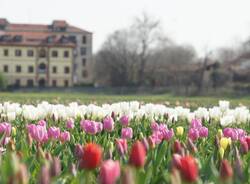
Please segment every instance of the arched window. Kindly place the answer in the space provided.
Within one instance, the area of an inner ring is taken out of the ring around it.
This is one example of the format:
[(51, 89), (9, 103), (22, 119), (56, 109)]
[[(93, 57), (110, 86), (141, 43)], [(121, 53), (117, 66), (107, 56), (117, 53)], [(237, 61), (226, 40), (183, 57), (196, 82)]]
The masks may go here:
[(42, 64), (39, 64), (38, 70), (39, 68), (39, 73), (45, 73), (46, 71), (46, 65), (44, 63), (40, 63)]

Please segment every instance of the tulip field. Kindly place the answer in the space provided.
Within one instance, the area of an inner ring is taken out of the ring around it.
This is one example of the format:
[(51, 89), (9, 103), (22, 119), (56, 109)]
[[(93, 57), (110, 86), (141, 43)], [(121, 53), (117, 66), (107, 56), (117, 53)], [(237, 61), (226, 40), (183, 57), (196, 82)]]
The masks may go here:
[(167, 183), (178, 184), (185, 183), (209, 184), (228, 183), (235, 184), (250, 183), (250, 112), (248, 107), (241, 104), (231, 106), (230, 101), (219, 101), (213, 106), (198, 106), (190, 108), (179, 104), (171, 105), (164, 103), (144, 103), (137, 101), (105, 103), (96, 105), (92, 103), (86, 104), (75, 102), (61, 104), (44, 101), (36, 103), (24, 103), (4, 102), (0, 103), (0, 183), (7, 184), (76, 184), (80, 183), (87, 184), (97, 183), (104, 184), (162, 184)]

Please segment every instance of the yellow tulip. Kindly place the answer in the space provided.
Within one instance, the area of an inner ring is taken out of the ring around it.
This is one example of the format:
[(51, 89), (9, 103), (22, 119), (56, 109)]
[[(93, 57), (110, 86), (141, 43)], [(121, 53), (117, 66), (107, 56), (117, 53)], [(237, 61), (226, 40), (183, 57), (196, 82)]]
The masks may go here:
[(16, 128), (14, 127), (12, 127), (11, 131), (14, 136), (16, 135)]
[(182, 126), (178, 126), (176, 129), (176, 135), (182, 136), (184, 132), (184, 128)]
[(218, 137), (221, 138), (222, 138), (223, 134), (222, 130), (220, 128), (218, 131)]
[(225, 151), (228, 146), (229, 145), (231, 144), (231, 139), (229, 138), (222, 137), (220, 140), (220, 145)]
[(220, 158), (223, 159), (224, 155), (224, 151), (225, 152), (223, 148), (221, 146), (219, 149)]

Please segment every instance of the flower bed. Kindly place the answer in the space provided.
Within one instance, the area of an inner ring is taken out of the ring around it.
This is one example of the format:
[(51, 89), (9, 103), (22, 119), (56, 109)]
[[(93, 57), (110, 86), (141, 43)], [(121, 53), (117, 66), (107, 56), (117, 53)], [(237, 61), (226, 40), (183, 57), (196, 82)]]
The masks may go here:
[(93, 104), (87, 105), (80, 105), (73, 103), (66, 105), (59, 104), (55, 105), (45, 102), (35, 105), (22, 105), (15, 103), (7, 103), (0, 104), (0, 149), (1, 153), (0, 160), (0, 183), (101, 183), (105, 184), (118, 183), (130, 184), (137, 183), (207, 183), (211, 182), (218, 183), (250, 183), (250, 171), (249, 167), (250, 161), (250, 138), (249, 134), (250, 128), (250, 113), (247, 107), (241, 106), (231, 109), (228, 101), (220, 101), (218, 106), (210, 108), (200, 107), (193, 111), (179, 106), (172, 108), (164, 105), (150, 104), (141, 104), (137, 102), (123, 102), (98, 106)]

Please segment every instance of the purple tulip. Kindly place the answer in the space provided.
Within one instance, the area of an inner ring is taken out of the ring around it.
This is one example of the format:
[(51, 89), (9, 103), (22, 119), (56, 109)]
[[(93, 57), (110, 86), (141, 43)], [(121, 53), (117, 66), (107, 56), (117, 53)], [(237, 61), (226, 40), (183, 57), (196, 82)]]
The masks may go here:
[(123, 115), (120, 119), (121, 124), (124, 126), (128, 126), (129, 124), (129, 120), (130, 122), (129, 116), (125, 115)]
[(63, 142), (70, 141), (70, 133), (67, 131), (63, 131), (65, 132), (61, 132), (60, 136), (60, 140)]
[(75, 127), (74, 123), (74, 119), (70, 118), (71, 119), (68, 119), (66, 123), (66, 127), (69, 129), (74, 129), (74, 125)]
[(11, 132), (11, 124), (6, 122), (2, 122), (4, 123), (0, 123), (0, 133), (4, 133), (7, 135), (5, 136), (10, 136)]
[(60, 128), (56, 127), (50, 127), (48, 130), (48, 137), (52, 139), (59, 139), (60, 137)]
[(194, 128), (201, 128), (202, 127), (202, 123), (200, 119), (193, 119), (191, 122), (191, 126), (189, 127)]
[(246, 135), (247, 135), (245, 131), (241, 129), (237, 128), (225, 128), (223, 131), (223, 135), (226, 137), (228, 137), (232, 139), (233, 140), (240, 140), (245, 139)]
[(199, 138), (199, 130), (194, 128), (190, 128), (188, 134), (188, 136), (191, 140), (195, 140)]
[(163, 138), (168, 141), (174, 136), (174, 132), (172, 128), (171, 130), (167, 130), (163, 131)]
[(199, 136), (202, 137), (207, 137), (208, 135), (208, 128), (204, 127), (201, 127), (199, 130)]
[(31, 124), (27, 126), (28, 131), (32, 138), (37, 141), (40, 142), (46, 142), (48, 139), (48, 134), (45, 126)]
[(155, 121), (151, 123), (151, 130), (154, 132), (159, 130), (159, 126), (158, 123), (156, 123)]
[(108, 131), (109, 132), (113, 131), (114, 127), (114, 122), (112, 118), (108, 116), (109, 117), (105, 117), (103, 120), (103, 126), (104, 130)]
[(132, 128), (128, 127), (126, 128), (122, 128), (121, 135), (122, 138), (125, 139), (131, 139), (133, 136), (133, 132)]
[(41, 126), (45, 126), (46, 128), (47, 122), (44, 120), (40, 120), (37, 124)]

